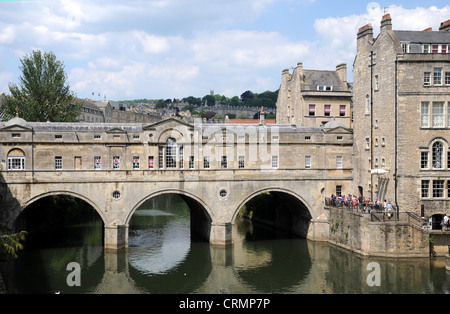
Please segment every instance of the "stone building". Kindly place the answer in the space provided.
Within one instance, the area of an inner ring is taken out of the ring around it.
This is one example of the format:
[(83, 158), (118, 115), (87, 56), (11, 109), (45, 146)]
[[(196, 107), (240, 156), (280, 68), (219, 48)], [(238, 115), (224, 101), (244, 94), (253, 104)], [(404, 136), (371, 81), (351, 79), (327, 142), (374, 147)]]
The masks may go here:
[(285, 124), (286, 123), (297, 123), (302, 126), (313, 127), (321, 126), (330, 121), (336, 121), (340, 122), (347, 128), (351, 128), (351, 101), (352, 99), (351, 86), (347, 81), (347, 68), (346, 64), (341, 64), (337, 66), (335, 71), (304, 70), (302, 63), (298, 63), (291, 75), (288, 69), (283, 70), (281, 84), (276, 105), (277, 109), (277, 123)]
[(450, 40), (450, 20), (442, 23), (439, 31), (426, 30), (422, 31), (407, 31), (393, 30), (391, 16), (388, 14), (383, 16), (379, 35), (374, 39), (373, 27), (369, 24), (360, 28), (357, 34), (357, 52), (354, 64), (354, 92), (353, 96), (354, 130), (354, 189), (365, 196), (380, 200), (386, 200), (399, 207), (399, 211), (410, 211), (427, 218), (432, 217), (436, 221), (440, 221), (441, 217), (450, 207)]

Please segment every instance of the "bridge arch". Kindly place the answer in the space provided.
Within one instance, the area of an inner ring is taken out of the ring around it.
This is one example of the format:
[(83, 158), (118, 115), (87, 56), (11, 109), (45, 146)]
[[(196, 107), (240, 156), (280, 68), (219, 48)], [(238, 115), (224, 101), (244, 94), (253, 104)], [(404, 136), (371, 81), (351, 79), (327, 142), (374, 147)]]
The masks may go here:
[(125, 220), (125, 224), (128, 225), (132, 217), (136, 210), (148, 200), (161, 195), (175, 194), (180, 196), (186, 203), (189, 208), (190, 212), (191, 231), (196, 233), (206, 240), (210, 240), (211, 224), (214, 220), (214, 217), (211, 210), (207, 204), (201, 199), (195, 195), (180, 189), (164, 189), (162, 190), (155, 191), (147, 195), (138, 202), (131, 210)]
[(57, 195), (66, 195), (75, 197), (84, 201), (90, 205), (97, 213), (101, 218), (104, 224), (108, 221), (107, 220), (103, 213), (99, 208), (97, 204), (87, 197), (81, 194), (72, 191), (62, 190), (57, 190), (55, 191), (50, 191), (46, 192), (36, 195), (24, 202), (24, 206), (23, 204), (22, 209), (14, 218), (14, 220), (29, 206), (33, 203), (37, 201), (46, 197)]
[(249, 194), (244, 198), (234, 212), (232, 220), (232, 224), (234, 224), (241, 208), (247, 203), (256, 197), (265, 193), (269, 193), (276, 198), (280, 200), (280, 203), (284, 206), (275, 209), (276, 220), (273, 222), (275, 227), (304, 238), (306, 238), (308, 233), (309, 225), (312, 219), (312, 209), (306, 200), (300, 195), (288, 189), (277, 187), (270, 187), (268, 188), (260, 189)]

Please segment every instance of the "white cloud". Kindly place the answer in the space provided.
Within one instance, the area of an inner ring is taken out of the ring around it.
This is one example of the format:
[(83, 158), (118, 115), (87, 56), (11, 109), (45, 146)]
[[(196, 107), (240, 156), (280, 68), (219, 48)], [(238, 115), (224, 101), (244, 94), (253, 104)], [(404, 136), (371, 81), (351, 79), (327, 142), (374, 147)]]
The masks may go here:
[[(280, 31), (263, 31), (253, 28), (252, 21), (256, 21), (269, 9), (278, 2), (288, 2), (294, 0), (230, 0), (222, 1), (200, 0), (185, 0), (117, 1), (60, 0), (40, 2), (1, 2), (2, 16), (0, 23), (0, 43), (9, 57), (0, 59), (0, 69), (12, 62), (10, 56), (14, 55), (18, 59), (36, 49), (53, 52), (65, 63), (72, 89), (80, 96), (87, 97), (93, 92), (105, 94), (111, 99), (132, 98), (165, 98), (193, 96), (200, 97), (212, 90), (231, 97), (250, 89), (255, 92), (278, 89), (282, 70), (295, 66), (300, 60), (308, 69), (332, 69), (341, 62), (346, 62), (350, 71), (356, 48), (356, 35), (358, 28), (371, 22), (376, 33), (383, 13), (379, 5), (368, 6), (366, 12), (347, 16), (319, 18), (314, 22), (315, 38), (307, 40), (295, 40)], [(441, 22), (450, 18), (450, 7), (439, 8), (435, 7), (408, 9), (391, 5), (388, 9), (392, 17), (394, 29), (424, 29), (431, 26), (436, 30)], [(9, 67), (6, 75), (0, 75), (0, 88), (4, 89), (7, 81), (13, 81)], [(273, 24), (275, 29), (277, 21), (266, 21)], [(313, 4), (315, 0), (302, 0)]]

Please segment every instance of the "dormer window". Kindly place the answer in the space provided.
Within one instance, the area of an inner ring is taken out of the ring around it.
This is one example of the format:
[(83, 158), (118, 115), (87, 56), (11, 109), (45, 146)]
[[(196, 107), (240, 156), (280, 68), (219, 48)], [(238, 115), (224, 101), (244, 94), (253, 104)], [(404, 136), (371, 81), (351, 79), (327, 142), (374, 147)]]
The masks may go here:
[(435, 53), (433, 54), (439, 53), (443, 53), (445, 54), (450, 52), (450, 45), (448, 44), (423, 44), (422, 47), (422, 52), (425, 53)]
[(331, 91), (333, 90), (333, 86), (319, 85), (317, 87), (317, 91)]

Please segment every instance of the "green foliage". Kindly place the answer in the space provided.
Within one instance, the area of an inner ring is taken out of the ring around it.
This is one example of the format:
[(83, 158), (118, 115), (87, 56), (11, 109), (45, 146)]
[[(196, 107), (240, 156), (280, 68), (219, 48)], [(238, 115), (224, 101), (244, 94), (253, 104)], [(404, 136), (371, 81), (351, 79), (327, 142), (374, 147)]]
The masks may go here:
[(76, 121), (77, 116), (81, 113), (81, 104), (75, 102), (75, 97), (67, 82), (67, 77), (64, 71), (64, 64), (56, 59), (56, 56), (52, 53), (43, 53), (39, 50), (33, 52), (22, 59), (20, 68), (22, 75), (19, 79), (19, 85), (11, 83), (9, 85), (11, 95), (5, 98), (4, 109), (7, 115), (13, 116), (17, 113), (24, 119), (28, 121), (39, 122), (69, 122)]
[(27, 231), (19, 231), (21, 232), (9, 235), (5, 235), (0, 237), (0, 260), (4, 259), (3, 260), (11, 258), (18, 258), (18, 252), (24, 249), (23, 243), (26, 239)]

